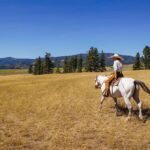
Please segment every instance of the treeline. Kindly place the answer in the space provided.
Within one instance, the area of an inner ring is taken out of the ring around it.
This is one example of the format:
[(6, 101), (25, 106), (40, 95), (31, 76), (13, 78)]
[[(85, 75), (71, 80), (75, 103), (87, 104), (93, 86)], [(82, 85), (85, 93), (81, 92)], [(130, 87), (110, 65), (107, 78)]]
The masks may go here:
[(141, 57), (139, 52), (137, 52), (135, 59), (135, 61), (133, 65), (133, 70), (148, 69), (150, 69), (150, 47), (149, 46), (145, 46), (145, 49), (144, 47), (143, 52), (142, 57)]
[[(97, 72), (102, 71), (100, 72), (106, 71), (106, 61), (105, 54), (102, 50), (100, 54), (98, 50), (98, 49), (94, 47), (92, 47), (88, 50), (86, 60), (84, 59), (83, 58), (82, 54), (78, 55), (80, 56), (65, 57), (63, 61), (64, 62), (52, 62), (51, 55), (50, 53), (46, 53), (44, 58), (39, 57), (36, 60), (33, 64), (29, 66), (29, 73), (36, 75), (55, 73), (65, 73), (84, 72), (82, 71), (91, 72)], [(150, 48), (149, 46), (145, 46), (144, 50), (143, 48), (143, 53), (141, 58), (139, 51), (136, 55), (135, 60), (135, 61), (133, 65), (133, 70), (148, 69), (150, 69)]]
[(35, 60), (34, 64), (33, 64), (29, 66), (29, 73), (33, 73), (35, 75), (48, 74), (53, 73), (54, 64), (51, 59), (51, 54), (50, 53), (46, 53), (44, 59), (43, 59), (40, 57), (39, 57)]
[(70, 59), (66, 57), (64, 61), (64, 64), (63, 69), (64, 73), (79, 72), (85, 71), (87, 72), (91, 72), (106, 71), (106, 67), (105, 56), (104, 52), (102, 50), (101, 54), (99, 54), (98, 49), (93, 47), (91, 47), (86, 58), (86, 60), (84, 63), (83, 60), (82, 55), (78, 56), (80, 57), (74, 56), (70, 58)]
[(78, 55), (80, 56), (65, 57), (64, 62), (63, 60), (63, 64), (62, 68), (59, 61), (59, 64), (57, 61), (57, 65), (52, 62), (50, 53), (46, 53), (45, 56), (45, 57), (43, 60), (41, 57), (37, 58), (33, 65), (32, 63), (29, 67), (29, 73), (31, 73), (35, 75), (48, 74), (55, 72), (56, 73), (66, 73), (81, 72), (85, 71), (87, 72), (91, 72), (106, 71), (106, 68), (105, 55), (103, 51), (99, 55), (98, 49), (94, 47), (91, 47), (86, 58), (86, 60), (84, 63), (82, 54)]
[(64, 62), (63, 69), (63, 73), (67, 73), (78, 72), (82, 72), (83, 70), (83, 59), (81, 53), (79, 57), (75, 56), (73, 56), (69, 59), (68, 57), (65, 57)]
[(93, 47), (91, 47), (89, 51), (88, 52), (88, 53), (85, 64), (85, 71), (90, 72), (106, 71), (106, 64), (105, 60), (106, 61), (104, 52), (102, 51), (100, 55), (99, 54), (98, 49)]

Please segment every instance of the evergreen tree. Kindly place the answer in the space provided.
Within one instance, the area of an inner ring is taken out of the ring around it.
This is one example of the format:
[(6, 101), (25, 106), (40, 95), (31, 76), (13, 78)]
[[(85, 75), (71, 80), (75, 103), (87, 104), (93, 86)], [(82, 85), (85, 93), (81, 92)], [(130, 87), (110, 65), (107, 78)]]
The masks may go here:
[(50, 53), (46, 53), (45, 55), (44, 64), (44, 69), (43, 67), (44, 71), (44, 74), (48, 74), (53, 72), (53, 69), (54, 67), (50, 57), (51, 57), (51, 54)]
[(133, 70), (137, 70), (141, 69), (141, 67), (140, 56), (139, 51), (136, 55), (135, 60), (133, 67)]
[(41, 58), (41, 70), (40, 74), (44, 74), (44, 60), (43, 62)]
[(77, 56), (74, 56), (74, 57), (73, 61), (74, 59), (73, 64), (73, 72), (76, 72), (77, 70), (78, 63), (78, 59)]
[(83, 59), (81, 53), (78, 60), (78, 72), (82, 72), (83, 64)]
[(99, 56), (98, 49), (96, 48), (94, 48), (94, 58), (93, 56), (94, 67), (93, 65), (94, 70), (92, 71), (96, 71), (96, 72), (100, 70), (99, 60)]
[(105, 71), (106, 71), (106, 64), (105, 60), (106, 62), (104, 51), (103, 53), (103, 49), (100, 55), (100, 68), (102, 72)]
[(68, 73), (69, 71), (69, 73), (74, 72), (74, 57), (72, 56), (68, 62), (69, 69)]
[(150, 69), (150, 47), (149, 46), (145, 46), (145, 48), (143, 50), (143, 60), (145, 67), (145, 69)]
[(69, 72), (76, 72), (77, 70), (78, 60), (77, 56), (73, 56), (70, 58), (69, 65)]
[(58, 64), (57, 63), (56, 73), (61, 73), (60, 69), (60, 65)]
[(39, 75), (43, 74), (43, 64), (41, 58), (40, 57), (36, 59), (34, 66), (34, 73), (35, 75)]
[(33, 73), (33, 65), (29, 65), (28, 72), (29, 74)]
[(66, 56), (64, 60), (63, 71), (65, 73), (69, 73), (69, 62), (67, 57)]
[(92, 71), (90, 63), (91, 61), (91, 50), (89, 50), (87, 55), (85, 65), (85, 69), (87, 72)]
[(86, 60), (86, 71), (91, 71), (89, 72), (95, 71), (96, 72), (100, 70), (99, 60), (99, 56), (97, 48), (91, 47), (88, 53)]

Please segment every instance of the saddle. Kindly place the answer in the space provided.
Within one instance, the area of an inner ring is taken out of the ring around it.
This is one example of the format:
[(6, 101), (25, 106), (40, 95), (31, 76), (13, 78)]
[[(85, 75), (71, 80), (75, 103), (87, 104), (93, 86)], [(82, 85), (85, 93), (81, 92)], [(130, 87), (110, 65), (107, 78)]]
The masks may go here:
[(110, 84), (110, 86), (118, 86), (119, 83), (122, 77), (118, 77), (120, 78), (114, 79), (112, 80)]
[(108, 91), (107, 95), (104, 95), (107, 97), (112, 95), (110, 94), (111, 92), (110, 91), (110, 87), (111, 85), (113, 89), (114, 86), (118, 86), (120, 81), (122, 77), (120, 77), (116, 79), (115, 78), (110, 82)]

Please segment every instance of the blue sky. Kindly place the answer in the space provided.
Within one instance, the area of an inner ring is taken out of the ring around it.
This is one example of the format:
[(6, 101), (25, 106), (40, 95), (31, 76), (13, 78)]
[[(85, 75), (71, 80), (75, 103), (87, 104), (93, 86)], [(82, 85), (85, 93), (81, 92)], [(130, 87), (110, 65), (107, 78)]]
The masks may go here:
[(106, 52), (111, 52), (130, 55), (134, 55), (137, 51), (141, 52), (145, 45), (150, 45), (150, 0), (0, 0), (0, 57), (10, 56), (20, 58), (33, 58), (44, 55), (46, 51), (51, 53), (54, 56), (68, 55), (80, 53), (86, 53), (91, 46), (97, 47), (101, 52), (102, 48)]

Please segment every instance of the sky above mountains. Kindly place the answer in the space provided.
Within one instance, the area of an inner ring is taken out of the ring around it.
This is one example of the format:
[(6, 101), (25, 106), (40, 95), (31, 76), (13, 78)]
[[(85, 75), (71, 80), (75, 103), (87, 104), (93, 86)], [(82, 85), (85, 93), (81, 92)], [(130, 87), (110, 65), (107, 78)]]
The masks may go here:
[(145, 45), (150, 45), (150, 8), (150, 0), (0, 0), (0, 57), (4, 57), (8, 56), (26, 58), (33, 58), (44, 55), (46, 51), (51, 52), (52, 56), (70, 55), (80, 53), (86, 53), (91, 46), (97, 47), (99, 51), (104, 50), (104, 52), (111, 52), (129, 55), (134, 55), (137, 51), (141, 52)]

